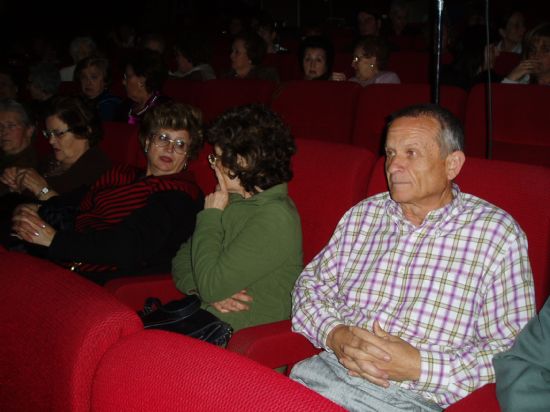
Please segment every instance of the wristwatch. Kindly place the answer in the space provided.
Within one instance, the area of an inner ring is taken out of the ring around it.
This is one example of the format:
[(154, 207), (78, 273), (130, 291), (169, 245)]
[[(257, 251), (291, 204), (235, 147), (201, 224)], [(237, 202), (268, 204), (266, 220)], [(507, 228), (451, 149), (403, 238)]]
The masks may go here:
[(50, 189), (46, 186), (45, 186), (37, 193), (37, 197), (39, 198), (49, 193), (50, 191)]

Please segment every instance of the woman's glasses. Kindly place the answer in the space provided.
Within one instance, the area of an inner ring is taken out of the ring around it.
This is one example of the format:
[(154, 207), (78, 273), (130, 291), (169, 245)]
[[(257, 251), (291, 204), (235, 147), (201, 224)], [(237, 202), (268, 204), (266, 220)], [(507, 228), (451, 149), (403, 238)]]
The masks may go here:
[(72, 132), (72, 128), (71, 130), (70, 128), (63, 131), (51, 130), (43, 130), (42, 132), (43, 136), (47, 139), (54, 137), (58, 139), (60, 138), (67, 133)]
[(186, 146), (187, 148), (186, 142), (182, 139), (171, 139), (168, 134), (163, 133), (161, 134), (157, 134), (152, 136), (152, 141), (155, 146), (161, 148), (166, 147), (172, 144), (175, 152), (179, 154), (186, 154)]

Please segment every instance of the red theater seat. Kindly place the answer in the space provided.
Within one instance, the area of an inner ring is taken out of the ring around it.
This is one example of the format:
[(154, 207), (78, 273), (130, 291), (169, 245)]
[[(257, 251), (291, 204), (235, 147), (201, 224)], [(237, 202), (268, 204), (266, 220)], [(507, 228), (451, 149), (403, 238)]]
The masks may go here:
[(100, 142), (100, 146), (114, 164), (130, 164), (144, 169), (146, 165), (146, 160), (140, 143), (138, 137), (138, 130), (137, 126), (119, 122), (102, 122), (103, 137)]
[(428, 84), (430, 81), (430, 53), (421, 51), (402, 50), (396, 51), (390, 53), (388, 64), (388, 70), (396, 72), (402, 83), (424, 83)]
[[(359, 96), (352, 143), (358, 146), (366, 147), (374, 153), (381, 154), (383, 150), (384, 131), (388, 118), (392, 113), (409, 105), (430, 102), (431, 98), (431, 90), (429, 84), (374, 84), (364, 88)], [(440, 99), (441, 105), (449, 110), (463, 122), (465, 115), (465, 107), (467, 95), (465, 91), (457, 87), (442, 85), (440, 89)]]
[(333, 411), (345, 411), (341, 407), (303, 386), (257, 363), (236, 354), (186, 336), (160, 331), (147, 330), (122, 340), (103, 357), (95, 376), (92, 398), (92, 410), (96, 412), (128, 412), (149, 410), (169, 412), (184, 411), (192, 412), (215, 411), (290, 411), (302, 412)]
[[(498, 83), (492, 85), (492, 111), (493, 115), (492, 148), (491, 157), (495, 159), (550, 166), (550, 124), (548, 120), (548, 109), (550, 105), (550, 87), (534, 85), (515, 85)], [(473, 87), (468, 95), (465, 128), (465, 148), (467, 154), (480, 157), (487, 157), (487, 130), (486, 85), (480, 84)]]
[(285, 84), (273, 100), (272, 108), (281, 115), (283, 119), (290, 127), (295, 138), (304, 139), (313, 139), (344, 143), (351, 142), (356, 106), (359, 93), (362, 89), (358, 84), (350, 82), (315, 81), (293, 81)]

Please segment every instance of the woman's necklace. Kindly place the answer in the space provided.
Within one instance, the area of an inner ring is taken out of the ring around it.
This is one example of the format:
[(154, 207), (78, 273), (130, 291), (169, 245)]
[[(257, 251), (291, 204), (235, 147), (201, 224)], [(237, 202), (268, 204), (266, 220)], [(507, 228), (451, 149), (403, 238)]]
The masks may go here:
[(158, 98), (160, 93), (156, 92), (155, 92), (140, 110), (136, 112), (133, 111), (136, 109), (132, 108), (130, 109), (128, 115), (129, 120), (128, 123), (130, 124), (134, 124), (138, 123), (139, 119), (139, 117), (147, 111), (154, 103)]

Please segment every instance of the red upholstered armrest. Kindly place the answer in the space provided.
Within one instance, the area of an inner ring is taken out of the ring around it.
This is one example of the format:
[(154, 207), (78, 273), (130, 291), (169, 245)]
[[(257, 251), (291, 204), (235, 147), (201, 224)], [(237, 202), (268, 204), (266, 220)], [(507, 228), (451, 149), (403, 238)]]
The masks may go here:
[(303, 336), (297, 333), (291, 331), (291, 322), (288, 320), (278, 322), (242, 329), (235, 333), (231, 339), (227, 348), (232, 351), (241, 354), (262, 364), (272, 369), (286, 366), (290, 367), (297, 362), (321, 352), (316, 348)]
[(134, 277), (119, 278), (110, 281), (105, 284), (105, 288), (121, 301), (136, 311), (142, 309), (145, 301), (149, 297), (154, 297), (158, 298), (164, 303), (184, 297), (185, 295), (175, 288), (174, 283), (170, 274), (157, 275)]
[(488, 384), (478, 389), (466, 397), (447, 408), (445, 411), (452, 412), (468, 412), (472, 411), (481, 412), (500, 412), (501, 410), (496, 397), (495, 384)]

